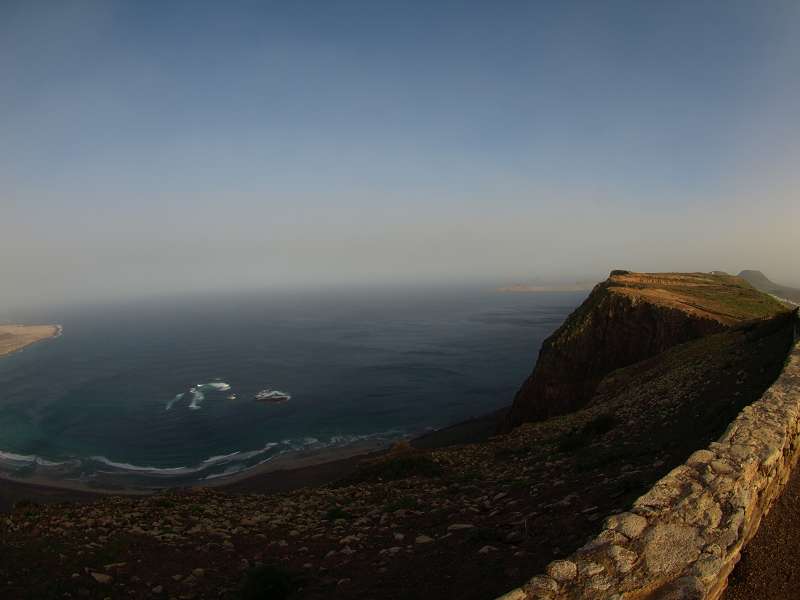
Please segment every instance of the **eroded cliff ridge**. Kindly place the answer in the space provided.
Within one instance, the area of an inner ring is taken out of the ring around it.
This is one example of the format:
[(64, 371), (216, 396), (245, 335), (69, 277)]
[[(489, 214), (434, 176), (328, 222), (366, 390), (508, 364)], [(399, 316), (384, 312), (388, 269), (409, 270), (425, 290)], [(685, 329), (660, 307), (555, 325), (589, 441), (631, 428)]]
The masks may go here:
[(778, 301), (758, 291), (743, 279), (721, 273), (637, 273), (613, 270), (608, 279), (595, 287), (589, 296), (543, 344), (533, 371), (518, 391), (503, 426), (506, 430), (527, 421), (536, 421), (577, 410), (590, 401), (602, 379), (613, 371), (652, 357), (674, 346), (702, 336), (722, 331), (741, 322), (771, 316), (786, 309)]

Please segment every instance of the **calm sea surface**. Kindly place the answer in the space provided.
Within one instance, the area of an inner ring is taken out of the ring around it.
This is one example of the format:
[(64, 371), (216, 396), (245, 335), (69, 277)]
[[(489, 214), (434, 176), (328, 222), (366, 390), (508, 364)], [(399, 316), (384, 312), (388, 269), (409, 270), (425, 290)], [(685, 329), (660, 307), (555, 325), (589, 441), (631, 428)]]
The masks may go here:
[[(437, 428), (505, 406), (534, 363), (540, 344), (587, 294), (583, 293), (504, 294), (485, 290), (461, 289), (448, 291), (386, 291), (363, 293), (250, 294), (176, 298), (62, 310), (24, 317), (64, 325), (63, 335), (0, 360), (0, 472), (21, 477), (36, 476), (113, 485), (167, 486), (215, 478), (241, 471), (285, 453), (340, 447), (363, 440), (387, 441)], [(254, 400), (259, 391), (274, 392), (271, 400), (291, 399), (281, 402)]]

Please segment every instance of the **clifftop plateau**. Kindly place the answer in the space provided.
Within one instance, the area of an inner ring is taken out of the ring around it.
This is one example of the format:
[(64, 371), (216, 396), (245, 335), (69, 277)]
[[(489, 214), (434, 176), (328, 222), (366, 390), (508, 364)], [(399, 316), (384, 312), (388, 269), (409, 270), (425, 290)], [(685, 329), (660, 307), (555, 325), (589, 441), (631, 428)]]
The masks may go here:
[(636, 273), (615, 269), (607, 280), (597, 285), (587, 299), (543, 345), (533, 372), (517, 393), (503, 426), (506, 430), (527, 421), (537, 421), (576, 410), (590, 401), (603, 377), (613, 371), (657, 355), (674, 346), (702, 336), (723, 331), (741, 322), (768, 317), (786, 310), (780, 302), (758, 291), (741, 278), (719, 273)]

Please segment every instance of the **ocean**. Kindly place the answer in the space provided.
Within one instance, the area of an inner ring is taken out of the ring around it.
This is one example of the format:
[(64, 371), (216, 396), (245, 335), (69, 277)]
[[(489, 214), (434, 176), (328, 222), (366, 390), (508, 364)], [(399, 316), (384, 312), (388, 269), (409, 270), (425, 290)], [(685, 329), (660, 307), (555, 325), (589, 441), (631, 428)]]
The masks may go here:
[(64, 334), (0, 359), (0, 475), (82, 483), (100, 487), (168, 487), (218, 479), (293, 453), (319, 452), (363, 442), (387, 443), (488, 413), (509, 404), (517, 388), (531, 370), (542, 342), (585, 297), (586, 293), (501, 293), (485, 289), (395, 290), (219, 294), (167, 298), (56, 309), (23, 315), (27, 322), (61, 323)]

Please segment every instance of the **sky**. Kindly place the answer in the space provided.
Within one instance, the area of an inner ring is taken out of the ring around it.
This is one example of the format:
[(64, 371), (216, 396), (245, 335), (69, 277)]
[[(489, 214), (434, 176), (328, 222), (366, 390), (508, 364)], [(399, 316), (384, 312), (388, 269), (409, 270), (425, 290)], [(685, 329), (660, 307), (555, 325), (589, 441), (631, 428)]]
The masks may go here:
[(184, 292), (244, 289), (432, 283), (563, 281), (603, 278), (612, 267), (648, 271), (761, 269), (777, 282), (800, 284), (797, 255), (800, 219), (800, 3), (789, 1), (553, 2), (380, 2), (199, 2), (1, 0), (0, 19), (0, 306), (29, 305)]

